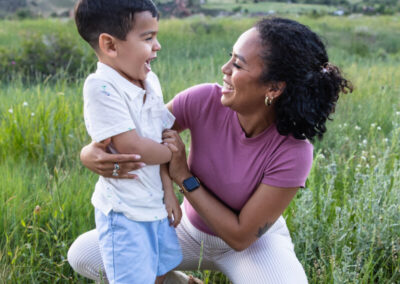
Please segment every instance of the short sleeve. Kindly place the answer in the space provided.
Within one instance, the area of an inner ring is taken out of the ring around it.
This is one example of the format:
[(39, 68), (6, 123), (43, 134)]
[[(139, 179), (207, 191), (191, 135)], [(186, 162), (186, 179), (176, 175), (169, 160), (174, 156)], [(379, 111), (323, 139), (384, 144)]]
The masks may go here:
[(164, 130), (172, 128), (173, 125), (175, 121), (175, 118), (173, 114), (164, 106), (164, 109), (162, 117), (163, 129)]
[(191, 128), (194, 123), (198, 121), (201, 115), (208, 113), (206, 109), (210, 100), (212, 100), (216, 92), (217, 84), (201, 84), (187, 89), (179, 93), (173, 100), (173, 114), (176, 118), (176, 122), (184, 129)]
[(285, 188), (300, 187), (305, 187), (305, 183), (306, 181), (312, 166), (313, 156), (313, 148), (312, 144), (305, 140), (298, 140), (291, 138), (281, 145), (280, 149), (274, 154), (264, 172), (262, 183), (273, 186)]
[(86, 127), (92, 139), (98, 142), (136, 128), (135, 124), (131, 118), (126, 102), (122, 96), (110, 83), (99, 79), (90, 79), (90, 76), (86, 81), (84, 87), (84, 114)]

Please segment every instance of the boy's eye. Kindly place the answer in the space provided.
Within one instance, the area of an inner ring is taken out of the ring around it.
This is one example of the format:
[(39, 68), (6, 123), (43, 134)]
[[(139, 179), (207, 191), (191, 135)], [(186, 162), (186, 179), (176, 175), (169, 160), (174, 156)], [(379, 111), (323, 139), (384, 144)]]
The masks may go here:
[(151, 41), (153, 38), (153, 36), (149, 37), (144, 40), (148, 41)]

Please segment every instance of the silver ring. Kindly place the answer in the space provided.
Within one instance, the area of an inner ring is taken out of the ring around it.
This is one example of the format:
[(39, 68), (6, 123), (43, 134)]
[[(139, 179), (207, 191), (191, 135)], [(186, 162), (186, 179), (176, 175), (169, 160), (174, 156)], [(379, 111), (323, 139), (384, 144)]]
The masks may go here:
[(119, 171), (120, 167), (118, 163), (114, 163), (114, 168), (112, 173), (112, 177), (113, 176), (117, 177), (119, 175), (118, 173), (118, 169)]

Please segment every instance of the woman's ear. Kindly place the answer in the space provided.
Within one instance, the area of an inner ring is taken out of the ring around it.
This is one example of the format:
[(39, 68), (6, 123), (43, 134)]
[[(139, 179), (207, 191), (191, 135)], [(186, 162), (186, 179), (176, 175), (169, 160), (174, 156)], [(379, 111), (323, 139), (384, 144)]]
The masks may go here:
[(99, 48), (102, 53), (108, 56), (113, 58), (117, 56), (116, 39), (112, 36), (111, 35), (106, 33), (102, 33), (99, 37)]
[(267, 85), (267, 89), (266, 96), (274, 99), (278, 98), (284, 91), (286, 87), (286, 82), (280, 81), (282, 82), (271, 82)]

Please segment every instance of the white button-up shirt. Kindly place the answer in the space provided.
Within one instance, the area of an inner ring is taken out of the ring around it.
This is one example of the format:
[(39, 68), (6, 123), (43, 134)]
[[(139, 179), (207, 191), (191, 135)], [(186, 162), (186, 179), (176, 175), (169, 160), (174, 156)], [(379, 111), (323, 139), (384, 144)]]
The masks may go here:
[[(142, 137), (146, 137), (158, 142), (162, 141), (162, 131), (173, 126), (175, 118), (164, 105), (160, 84), (156, 75), (150, 71), (144, 83), (145, 90), (135, 85), (120, 75), (117, 71), (105, 64), (99, 62), (95, 73), (88, 76), (85, 82), (83, 91), (84, 97), (84, 115), (86, 128), (92, 139), (98, 142), (133, 129)], [(127, 218), (137, 221), (152, 221), (165, 218), (167, 214), (163, 200), (164, 193), (162, 187), (159, 165), (148, 165), (131, 173), (138, 174), (139, 180), (115, 179), (100, 176), (91, 199), (93, 205), (106, 215), (112, 210), (123, 213)], [(116, 153), (115, 149), (110, 144), (110, 151)], [(143, 103), (144, 94), (147, 100)]]

